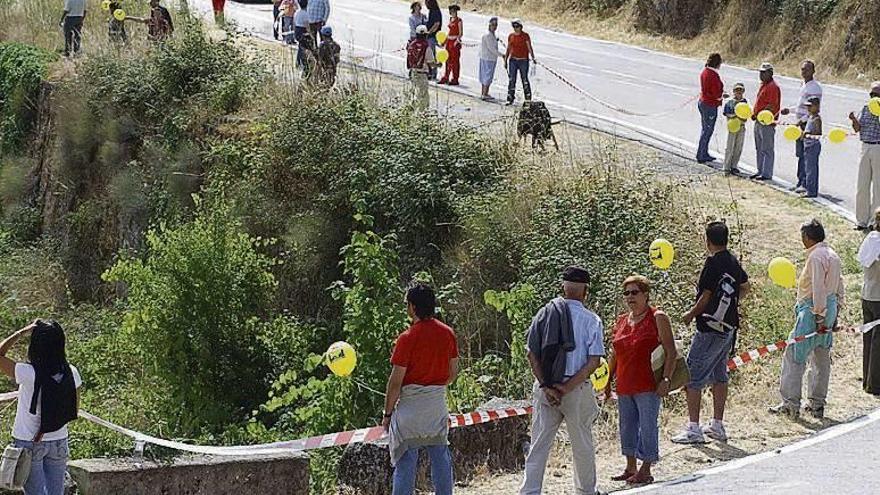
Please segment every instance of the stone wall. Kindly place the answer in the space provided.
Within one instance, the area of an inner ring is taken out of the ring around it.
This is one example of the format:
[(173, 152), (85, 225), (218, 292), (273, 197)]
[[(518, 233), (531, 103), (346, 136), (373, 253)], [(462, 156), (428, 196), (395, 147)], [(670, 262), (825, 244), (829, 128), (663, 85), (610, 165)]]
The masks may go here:
[[(456, 484), (466, 484), (479, 474), (520, 470), (523, 466), (529, 440), (528, 431), (531, 416), (521, 416), (481, 424), (451, 429), (449, 437)], [(391, 493), (392, 468), (390, 464), (387, 442), (383, 442), (349, 445), (344, 451), (337, 472), (341, 492), (362, 495), (386, 495)], [(424, 448), (420, 454), (417, 488), (430, 490), (429, 463)]]
[(69, 471), (76, 483), (78, 495), (163, 495), (167, 494), (184, 495), (255, 494), (266, 495), (307, 495), (309, 486), (309, 458), (304, 454), (291, 454), (282, 455), (233, 457), (229, 456), (200, 456), (178, 459), (166, 464), (149, 461), (138, 462), (122, 459), (86, 459), (69, 462)]

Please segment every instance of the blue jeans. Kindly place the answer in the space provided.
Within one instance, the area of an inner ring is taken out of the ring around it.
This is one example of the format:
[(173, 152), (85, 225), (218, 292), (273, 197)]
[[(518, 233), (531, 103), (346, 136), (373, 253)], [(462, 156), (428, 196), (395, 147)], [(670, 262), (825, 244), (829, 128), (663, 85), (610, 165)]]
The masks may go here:
[(797, 173), (797, 186), (804, 186), (805, 184), (806, 173), (804, 167), (804, 142), (802, 138), (796, 141), (796, 157), (798, 158)]
[(620, 440), (622, 455), (629, 457), (635, 457), (643, 461), (652, 463), (659, 460), (659, 434), (658, 421), (660, 406), (660, 397), (654, 392), (645, 392), (633, 395), (619, 395), (618, 400)]
[(68, 438), (62, 440), (34, 442), (15, 439), (14, 443), (16, 447), (32, 450), (32, 461), (30, 473), (24, 487), (24, 495), (64, 495), (64, 479), (69, 455)]
[(804, 185), (808, 197), (815, 197), (818, 195), (819, 181), (819, 158), (821, 151), (821, 143), (817, 141), (809, 146), (805, 146), (804, 151), (804, 166), (805, 174)]
[[(436, 495), (451, 495), (453, 491), (453, 482), (452, 459), (447, 445), (438, 445), (425, 447), (429, 455), (431, 466), (431, 477)], [(392, 495), (410, 495), (414, 493), (419, 453), (419, 448), (413, 448), (406, 451), (397, 463), (394, 469)]]
[(515, 100), (515, 96), (517, 77), (518, 72), (522, 80), (524, 96), (525, 100), (531, 100), (531, 92), (530, 83), (528, 78), (529, 68), (529, 59), (515, 59), (511, 58), (509, 61), (508, 72), (509, 76), (508, 93), (507, 101), (512, 102)]
[(709, 153), (708, 148), (709, 143), (713, 134), (716, 123), (718, 112), (718, 107), (711, 106), (699, 101), (697, 106), (701, 116), (701, 133), (698, 145), (696, 159), (701, 162), (708, 161), (712, 158)]
[(281, 19), (281, 32), (282, 38), (286, 44), (290, 45), (294, 44), (295, 39), (294, 26), (294, 17), (284, 16)]
[(769, 125), (755, 124), (755, 140), (757, 155), (757, 172), (760, 177), (767, 179), (772, 179), (774, 170), (775, 154), (775, 136), (776, 130), (775, 126)]

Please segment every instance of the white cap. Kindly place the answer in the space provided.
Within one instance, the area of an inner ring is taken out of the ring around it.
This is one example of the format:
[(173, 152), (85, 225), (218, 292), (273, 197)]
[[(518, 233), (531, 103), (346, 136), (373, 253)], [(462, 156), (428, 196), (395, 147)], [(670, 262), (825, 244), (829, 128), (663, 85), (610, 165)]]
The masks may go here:
[(523, 26), (521, 19), (517, 18), (516, 18), (511, 21), (511, 25), (517, 25)]
[(763, 62), (758, 69), (761, 72), (769, 71), (773, 71), (774, 69), (773, 65), (771, 63), (767, 62)]
[(418, 25), (415, 30), (416, 33), (419, 34), (426, 34), (428, 33), (428, 29), (427, 26), (423, 25)]

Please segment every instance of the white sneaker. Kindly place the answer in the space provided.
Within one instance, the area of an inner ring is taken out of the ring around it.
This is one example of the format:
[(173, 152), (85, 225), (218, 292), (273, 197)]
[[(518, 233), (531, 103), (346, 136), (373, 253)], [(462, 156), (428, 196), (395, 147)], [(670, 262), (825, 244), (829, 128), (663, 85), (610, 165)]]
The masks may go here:
[(679, 434), (671, 438), (671, 442), (678, 444), (701, 444), (706, 443), (702, 432), (700, 429), (694, 430), (686, 426)]
[(799, 194), (804, 193), (806, 193), (806, 189), (802, 186), (799, 186), (794, 189), (794, 192)]
[(715, 440), (722, 442), (726, 442), (728, 438), (723, 424), (717, 424), (714, 422), (710, 422), (702, 427), (703, 434)]

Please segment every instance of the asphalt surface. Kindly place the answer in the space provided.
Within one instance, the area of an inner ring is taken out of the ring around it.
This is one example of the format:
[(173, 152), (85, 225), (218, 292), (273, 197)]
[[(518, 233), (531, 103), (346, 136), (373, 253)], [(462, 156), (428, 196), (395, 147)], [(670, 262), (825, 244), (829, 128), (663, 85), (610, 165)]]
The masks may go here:
[(855, 422), (836, 426), (811, 438), (776, 451), (745, 458), (668, 483), (618, 493), (629, 495), (639, 493), (662, 495), (683, 494), (703, 495), (744, 494), (800, 495), (811, 494), (859, 495), (880, 493), (880, 447), (880, 412), (876, 412)]
[[(530, 33), (538, 60), (596, 98), (618, 108), (651, 116), (629, 115), (594, 101), (575, 90), (542, 67), (537, 67), (531, 79), (534, 97), (549, 103), (554, 116), (610, 132), (688, 157), (694, 156), (700, 127), (696, 101), (689, 101), (700, 92), (698, 78), (704, 62), (631, 46), (558, 32), (527, 23), (525, 29)], [(402, 76), (406, 74), (404, 46), (408, 38), (408, 3), (392, 0), (331, 0), (330, 23), (346, 57), (367, 66)], [(820, 164), (820, 192), (823, 203), (850, 217), (854, 208), (855, 186), (860, 146), (857, 137), (851, 136), (842, 144), (824, 143)], [(867, 101), (867, 90), (824, 84), (823, 115), (827, 134), (833, 126), (850, 130), (847, 116), (850, 111), (858, 112)], [(464, 27), (461, 86), (455, 90), (479, 95), (477, 76), (478, 54), (478, 45), (489, 16), (462, 12)], [(226, 16), (242, 29), (265, 38), (271, 38), (271, 4), (261, 4), (226, 2)], [(777, 157), (775, 173), (778, 185), (784, 187), (797, 180), (793, 143), (786, 141), (780, 129), (777, 133)], [(737, 81), (746, 84), (746, 97), (754, 103), (759, 81), (756, 70), (723, 65), (720, 73), (728, 89)], [(783, 94), (783, 106), (796, 106), (801, 80), (777, 76)], [(753, 124), (749, 122), (741, 169), (753, 171), (755, 160)], [(727, 136), (725, 119), (721, 117), (711, 144), (715, 157), (722, 158)], [(500, 63), (492, 89), (493, 96), (503, 99), (506, 93), (506, 72)], [(502, 17), (497, 35), (504, 41), (511, 30), (508, 21)], [(209, 0), (189, 0), (191, 5), (203, 12), (210, 12)], [(449, 19), (444, 10), (444, 24)]]

